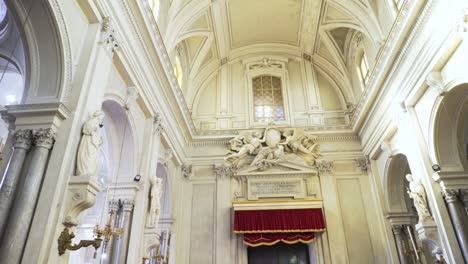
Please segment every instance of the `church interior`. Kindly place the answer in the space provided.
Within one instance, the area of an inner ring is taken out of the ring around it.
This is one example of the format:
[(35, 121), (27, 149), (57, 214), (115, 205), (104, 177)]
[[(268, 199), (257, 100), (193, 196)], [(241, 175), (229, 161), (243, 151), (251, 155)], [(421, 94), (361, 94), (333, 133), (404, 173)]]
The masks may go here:
[(0, 262), (7, 264), (325, 264), (407, 264), (468, 264), (468, 0), (45, 0), (0, 0)]

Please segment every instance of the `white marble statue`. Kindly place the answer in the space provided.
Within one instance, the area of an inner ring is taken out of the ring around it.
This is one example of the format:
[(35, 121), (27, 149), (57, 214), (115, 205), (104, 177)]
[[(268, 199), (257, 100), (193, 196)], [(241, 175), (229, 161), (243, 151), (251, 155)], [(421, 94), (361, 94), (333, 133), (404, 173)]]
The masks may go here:
[(232, 152), (225, 157), (225, 160), (234, 164), (237, 165), (241, 159), (245, 158), (247, 155), (256, 153), (261, 145), (265, 140), (260, 132), (256, 131), (250, 135), (242, 136), (238, 136), (231, 140), (230, 139), (229, 146)]
[(423, 184), (419, 181), (421, 180), (414, 179), (412, 175), (407, 173), (406, 178), (409, 183), (409, 187), (407, 191), (407, 192), (412, 200), (417, 211), (419, 219), (419, 222), (423, 222), (428, 219), (432, 218), (430, 213), (428, 209), (426, 193)]
[(299, 164), (306, 166), (313, 166), (315, 161), (319, 158), (320, 154), (316, 141), (316, 137), (307, 134), (301, 129), (289, 129), (283, 132), (271, 123), (262, 133), (258, 131), (251, 133), (247, 133), (238, 136), (230, 140), (228, 146), (229, 151), (224, 160), (230, 165), (238, 168), (242, 165), (249, 155), (254, 156), (250, 166), (256, 166), (259, 170), (263, 170), (267, 168), (283, 162), (289, 162)]
[(301, 152), (305, 154), (310, 154), (315, 155), (318, 159), (318, 155), (314, 152), (317, 148), (318, 144), (314, 142), (312, 138), (308, 137), (302, 133), (302, 131), (298, 129), (291, 129), (283, 132), (283, 136), (285, 137), (285, 141), (278, 144), (289, 146), (288, 147), (292, 150), (293, 153)]
[(163, 180), (161, 178), (157, 177), (153, 177), (151, 181), (150, 182), (151, 186), (150, 193), (150, 209), (149, 213), (148, 226), (152, 227), (156, 227), (159, 218), (161, 206), (162, 189)]
[(100, 147), (103, 143), (103, 139), (100, 133), (100, 128), (105, 114), (101, 111), (96, 111), (88, 121), (86, 121), (82, 128), (82, 135), (77, 156), (77, 160), (76, 175), (85, 175), (96, 176), (99, 168), (100, 152)]

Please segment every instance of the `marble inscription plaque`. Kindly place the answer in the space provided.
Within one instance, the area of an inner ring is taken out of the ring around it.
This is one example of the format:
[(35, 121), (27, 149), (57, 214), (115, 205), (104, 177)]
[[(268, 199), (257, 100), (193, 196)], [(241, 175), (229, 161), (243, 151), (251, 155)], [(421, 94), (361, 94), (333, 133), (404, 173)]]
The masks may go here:
[(305, 194), (304, 181), (301, 179), (274, 179), (270, 180), (248, 180), (248, 200), (256, 200), (262, 197), (268, 198), (279, 197), (277, 198), (285, 197), (304, 198)]

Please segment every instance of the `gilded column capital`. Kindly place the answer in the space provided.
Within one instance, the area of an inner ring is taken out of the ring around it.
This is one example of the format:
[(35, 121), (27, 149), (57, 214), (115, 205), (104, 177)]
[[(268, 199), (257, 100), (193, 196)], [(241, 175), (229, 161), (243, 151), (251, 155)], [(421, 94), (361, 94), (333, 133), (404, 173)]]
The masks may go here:
[(14, 147), (17, 148), (28, 149), (30, 148), (33, 141), (33, 133), (31, 129), (19, 129), (14, 132), (15, 139), (15, 143)]
[(456, 202), (460, 200), (459, 193), (459, 191), (454, 189), (445, 189), (443, 192), (443, 196), (446, 202), (448, 203), (452, 203)]
[(135, 203), (133, 199), (123, 199), (122, 201), (121, 199), (122, 210), (126, 212), (131, 212), (133, 209)]
[(34, 143), (35, 143), (37, 147), (42, 147), (48, 149), (52, 148), (53, 145), (55, 141), (56, 135), (56, 133), (51, 129), (44, 129), (40, 128), (40, 129), (34, 131)]

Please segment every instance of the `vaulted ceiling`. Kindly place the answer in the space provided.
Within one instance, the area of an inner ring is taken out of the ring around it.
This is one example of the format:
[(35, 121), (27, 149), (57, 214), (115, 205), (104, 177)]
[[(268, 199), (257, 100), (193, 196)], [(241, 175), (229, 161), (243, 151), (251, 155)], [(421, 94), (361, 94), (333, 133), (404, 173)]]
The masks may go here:
[(169, 12), (168, 26), (166, 30), (165, 41), (169, 52), (173, 52), (176, 48), (183, 50), (187, 84), (182, 88), (189, 102), (194, 95), (194, 90), (224, 63), (262, 54), (276, 54), (288, 57), (306, 58), (336, 81), (345, 94), (353, 94), (352, 83), (348, 63), (351, 59), (352, 39), (359, 31), (375, 52), (383, 38), (375, 12), (374, 0), (214, 0), (173, 0)]

